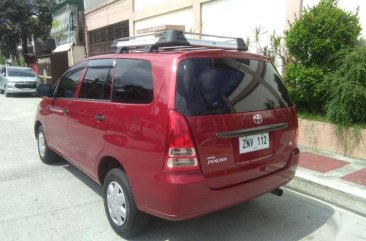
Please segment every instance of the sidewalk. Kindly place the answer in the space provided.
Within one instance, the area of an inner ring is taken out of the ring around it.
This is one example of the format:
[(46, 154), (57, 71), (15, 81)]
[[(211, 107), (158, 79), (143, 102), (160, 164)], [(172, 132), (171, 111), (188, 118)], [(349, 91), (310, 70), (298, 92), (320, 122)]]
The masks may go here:
[(312, 196), (362, 215), (366, 217), (366, 160), (355, 159), (324, 151), (317, 150), (300, 146), (301, 153), (300, 155), (299, 166), (295, 178), (285, 187)]

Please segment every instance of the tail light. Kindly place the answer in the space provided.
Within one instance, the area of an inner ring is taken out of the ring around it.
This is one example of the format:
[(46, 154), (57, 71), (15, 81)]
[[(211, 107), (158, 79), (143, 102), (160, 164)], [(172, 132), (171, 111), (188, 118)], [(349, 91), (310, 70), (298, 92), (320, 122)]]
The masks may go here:
[(295, 128), (295, 130), (293, 142), (292, 144), (296, 146), (298, 143), (299, 129), (299, 125), (297, 117), (296, 108), (294, 107), (289, 109), (289, 113), (290, 119), (294, 118), (293, 121), (290, 122), (294, 124), (292, 124)]
[(295, 132), (294, 143), (294, 145), (297, 145), (298, 142), (299, 128), (297, 125)]
[(168, 148), (164, 170), (169, 172), (184, 171), (194, 172), (200, 170), (196, 149), (193, 140), (188, 124), (184, 117), (180, 114), (174, 110), (170, 110), (169, 115), (168, 143)]

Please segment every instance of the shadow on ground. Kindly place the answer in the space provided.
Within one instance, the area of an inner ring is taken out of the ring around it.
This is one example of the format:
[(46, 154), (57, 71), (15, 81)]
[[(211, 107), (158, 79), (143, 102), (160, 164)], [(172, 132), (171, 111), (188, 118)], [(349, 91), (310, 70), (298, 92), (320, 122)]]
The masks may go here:
[(32, 94), (21, 94), (23, 93), (15, 94), (10, 94), (9, 92), (8, 96), (5, 97), (8, 98), (23, 98), (27, 99), (30, 98), (37, 99), (35, 98), (41, 99), (41, 97), (36, 96), (38, 95)]
[[(64, 168), (76, 177), (85, 184), (97, 194), (102, 198), (102, 187), (99, 185), (92, 179), (84, 173), (77, 168), (71, 164), (67, 164), (69, 165), (65, 165)], [(63, 162), (67, 163), (67, 161), (63, 160), (59, 162), (61, 163)]]

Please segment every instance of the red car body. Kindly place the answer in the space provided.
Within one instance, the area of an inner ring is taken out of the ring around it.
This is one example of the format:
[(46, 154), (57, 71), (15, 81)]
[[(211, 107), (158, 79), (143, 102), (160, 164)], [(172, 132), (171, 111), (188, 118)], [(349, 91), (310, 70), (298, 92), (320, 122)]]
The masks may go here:
[[(74, 96), (70, 98), (54, 97), (44, 97), (40, 103), (36, 117), (35, 130), (42, 125), (50, 148), (83, 171), (97, 182), (102, 184), (105, 176), (110, 168), (119, 167), (126, 172), (138, 210), (169, 220), (182, 220), (202, 215), (238, 204), (274, 190), (290, 181), (294, 176), (298, 161), (297, 134), (298, 126), (295, 108), (293, 104), (284, 107), (234, 113), (189, 115), (177, 112), (177, 85), (180, 65), (183, 61), (193, 59), (214, 59), (219, 58), (252, 60), (267, 64), (268, 60), (262, 56), (236, 51), (214, 50), (180, 52), (116, 54), (93, 57), (82, 61), (86, 62), (98, 59), (131, 59), (148, 61), (151, 65), (153, 84), (153, 94), (151, 103), (117, 103), (112, 100), (98, 100), (79, 98), (82, 81), (88, 68), (86, 64), (78, 82)], [(269, 143), (267, 148), (243, 153), (241, 145), (237, 130), (243, 130), (244, 136), (259, 133), (261, 127), (268, 133)], [(170, 160), (174, 162), (171, 151), (180, 151), (181, 147), (185, 148), (184, 161), (199, 163), (187, 168), (171, 168)], [(260, 115), (263, 120), (260, 124), (254, 122), (254, 115)], [(110, 75), (115, 76), (115, 68)]]

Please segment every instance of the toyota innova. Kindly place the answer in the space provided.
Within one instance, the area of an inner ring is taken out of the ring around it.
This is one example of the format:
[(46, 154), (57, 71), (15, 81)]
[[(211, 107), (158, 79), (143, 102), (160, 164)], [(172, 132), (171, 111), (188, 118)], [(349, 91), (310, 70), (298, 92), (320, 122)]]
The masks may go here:
[(129, 237), (138, 233), (146, 227), (150, 215), (170, 220), (186, 220), (239, 204), (269, 192), (281, 194), (280, 188), (294, 177), (299, 155), (297, 145), (298, 125), (295, 107), (277, 71), (267, 58), (246, 52), (243, 42), (237, 40), (233, 43), (188, 39), (180, 32), (172, 31), (174, 39), (165, 38), (163, 32), (154, 44), (146, 46), (135, 39), (117, 41), (116, 47), (119, 53), (92, 57), (84, 60), (69, 69), (54, 86), (40, 85), (37, 90), (39, 95), (44, 96), (38, 107), (34, 128), (40, 159), (46, 163), (54, 162), (60, 156), (79, 168), (103, 187), (103, 195), (106, 214), (113, 229), (123, 237)]

